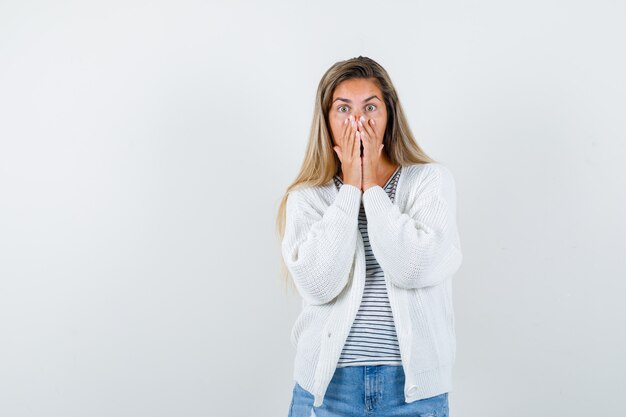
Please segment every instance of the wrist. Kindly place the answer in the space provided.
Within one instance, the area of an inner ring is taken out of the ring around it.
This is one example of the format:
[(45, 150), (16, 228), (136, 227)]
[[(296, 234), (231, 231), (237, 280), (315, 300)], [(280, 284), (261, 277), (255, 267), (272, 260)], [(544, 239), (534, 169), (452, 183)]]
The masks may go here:
[(368, 189), (372, 187), (379, 185), (375, 183), (364, 183), (363, 186), (363, 190), (364, 192)]

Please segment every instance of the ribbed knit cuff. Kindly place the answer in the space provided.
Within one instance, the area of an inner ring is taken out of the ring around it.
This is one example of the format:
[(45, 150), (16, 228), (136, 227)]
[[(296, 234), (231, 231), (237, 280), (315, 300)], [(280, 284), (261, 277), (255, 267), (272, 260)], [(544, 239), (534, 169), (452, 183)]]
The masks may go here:
[(380, 186), (376, 185), (369, 188), (363, 193), (363, 203), (366, 213), (370, 217), (376, 217), (388, 211), (393, 205), (386, 191)]
[(357, 216), (360, 210), (361, 201), (362, 193), (359, 187), (349, 184), (342, 184), (336, 197), (334, 204), (338, 206), (341, 210), (350, 215)]

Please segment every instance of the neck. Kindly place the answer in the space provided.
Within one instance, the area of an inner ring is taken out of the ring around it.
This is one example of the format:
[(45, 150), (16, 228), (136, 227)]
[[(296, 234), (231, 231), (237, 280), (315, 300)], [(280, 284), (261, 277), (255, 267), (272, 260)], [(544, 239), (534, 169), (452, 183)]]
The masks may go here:
[(384, 153), (381, 156), (381, 160), (378, 168), (377, 177), (380, 179), (387, 179), (392, 172), (397, 168), (397, 164), (393, 164), (386, 156)]

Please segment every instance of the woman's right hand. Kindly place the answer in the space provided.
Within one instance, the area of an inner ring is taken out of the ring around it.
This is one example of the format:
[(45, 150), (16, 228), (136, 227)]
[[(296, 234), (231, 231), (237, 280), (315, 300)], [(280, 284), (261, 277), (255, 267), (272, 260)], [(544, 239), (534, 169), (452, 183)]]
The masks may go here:
[(333, 147), (341, 162), (341, 166), (344, 184), (350, 184), (362, 190), (362, 176), (361, 147), (361, 140), (357, 133), (358, 129), (354, 116), (351, 116), (344, 121), (341, 137), (338, 139), (339, 145)]

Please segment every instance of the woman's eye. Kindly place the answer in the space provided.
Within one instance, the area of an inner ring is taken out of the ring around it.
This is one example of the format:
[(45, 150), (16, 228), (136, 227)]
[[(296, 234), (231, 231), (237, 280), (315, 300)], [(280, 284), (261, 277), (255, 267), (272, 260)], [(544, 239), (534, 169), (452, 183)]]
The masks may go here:
[[(348, 106), (340, 106), (338, 109), (339, 112), (344, 113), (344, 112), (348, 111)], [(366, 106), (366, 109), (372, 109), (367, 111), (373, 111), (377, 109), (376, 105), (371, 104)]]

